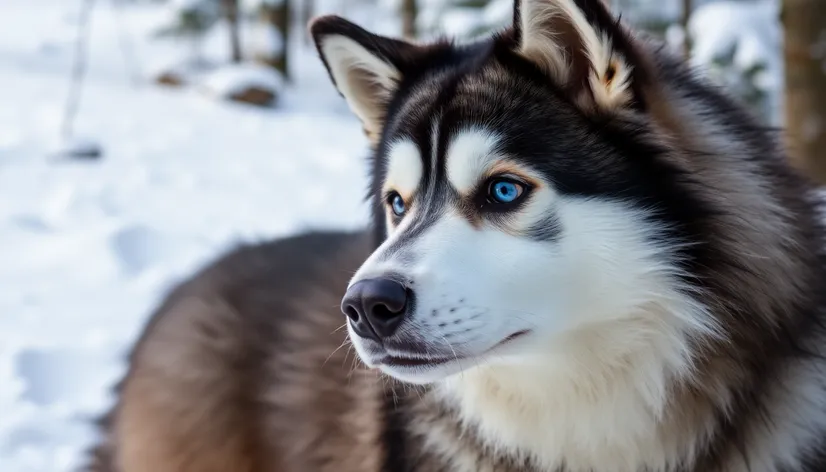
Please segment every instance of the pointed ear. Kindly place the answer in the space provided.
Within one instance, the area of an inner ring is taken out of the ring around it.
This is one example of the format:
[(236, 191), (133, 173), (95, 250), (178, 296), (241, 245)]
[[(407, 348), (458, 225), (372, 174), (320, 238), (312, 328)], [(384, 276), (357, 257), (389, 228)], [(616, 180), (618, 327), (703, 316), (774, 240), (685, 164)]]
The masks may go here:
[(578, 105), (590, 111), (609, 111), (627, 107), (641, 105), (641, 98), (636, 91), (642, 68), (634, 41), (630, 34), (611, 13), (602, 0), (515, 0), (514, 28), (520, 54), (537, 65), (561, 86), (573, 94)]
[(382, 130), (388, 103), (403, 77), (404, 66), (417, 50), (417, 46), (398, 40), (375, 35), (342, 18), (333, 15), (316, 18), (310, 24), (310, 31), (322, 60), (326, 67), (334, 84), (345, 99), (353, 112), (361, 119), (366, 133), (373, 140), (377, 140)]

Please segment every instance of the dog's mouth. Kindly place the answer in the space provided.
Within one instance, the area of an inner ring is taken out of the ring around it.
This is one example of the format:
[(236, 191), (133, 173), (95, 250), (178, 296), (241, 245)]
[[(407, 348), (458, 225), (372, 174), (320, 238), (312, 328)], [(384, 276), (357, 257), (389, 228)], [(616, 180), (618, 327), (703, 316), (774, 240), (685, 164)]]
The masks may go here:
[[(404, 353), (382, 356), (374, 361), (375, 364), (390, 367), (432, 367), (442, 365), (451, 362), (458, 362), (468, 359), (468, 356), (462, 356), (454, 354), (452, 356), (438, 357), (418, 357), (414, 356), (421, 353)], [(471, 356), (476, 357), (484, 355), (507, 344), (516, 339), (528, 334), (530, 330), (522, 330), (508, 336), (478, 356)]]
[(458, 357), (452, 358), (420, 358), (396, 356), (387, 355), (381, 358), (376, 361), (376, 364), (394, 367), (410, 367), (433, 366), (443, 364), (452, 361), (457, 361), (463, 358)]
[(522, 330), (508, 336), (488, 350), (490, 351), (506, 344), (512, 341), (517, 338), (521, 337), (528, 334), (531, 330)]

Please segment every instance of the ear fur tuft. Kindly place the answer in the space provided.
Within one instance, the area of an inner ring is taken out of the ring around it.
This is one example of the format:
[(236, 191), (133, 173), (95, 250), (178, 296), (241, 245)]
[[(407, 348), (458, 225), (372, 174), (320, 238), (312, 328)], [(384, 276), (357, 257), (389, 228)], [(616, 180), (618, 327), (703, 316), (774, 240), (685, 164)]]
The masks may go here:
[(634, 91), (635, 67), (631, 62), (636, 56), (629, 33), (622, 26), (619, 19), (615, 19), (601, 0), (516, 0), (514, 15), (518, 52), (541, 68), (550, 78), (573, 94), (578, 105), (588, 110), (610, 111), (630, 106), (636, 99)]

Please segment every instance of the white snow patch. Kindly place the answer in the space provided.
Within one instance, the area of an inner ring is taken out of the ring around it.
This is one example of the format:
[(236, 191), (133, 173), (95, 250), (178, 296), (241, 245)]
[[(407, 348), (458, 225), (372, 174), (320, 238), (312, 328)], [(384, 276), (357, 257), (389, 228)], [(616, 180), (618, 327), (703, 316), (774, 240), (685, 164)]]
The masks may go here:
[(266, 57), (272, 57), (281, 53), (284, 47), (284, 42), (280, 32), (270, 25), (262, 22), (252, 22), (245, 25), (244, 30), (244, 46), (246, 50), (255, 55), (260, 55)]
[(750, 2), (724, 0), (706, 4), (696, 9), (690, 19), (688, 29), (693, 42), (693, 60), (700, 64), (708, 64), (729, 50), (735, 49), (735, 63), (743, 70), (758, 64), (765, 63), (774, 68), (779, 65), (780, 57), (777, 53), (781, 38), (778, 22), (778, 4), (773, 0), (761, 0)]
[(513, 2), (509, 0), (493, 0), (485, 7), (483, 15), (484, 22), (489, 25), (507, 25), (512, 22), (513, 10)]
[(207, 74), (200, 85), (207, 93), (217, 97), (228, 97), (252, 88), (258, 88), (270, 91), (277, 95), (284, 89), (284, 78), (273, 68), (262, 65), (245, 63), (222, 66), (215, 71)]
[(440, 20), (443, 33), (452, 37), (465, 35), (469, 32), (474, 31), (485, 26), (484, 10), (473, 8), (454, 8), (440, 13)]

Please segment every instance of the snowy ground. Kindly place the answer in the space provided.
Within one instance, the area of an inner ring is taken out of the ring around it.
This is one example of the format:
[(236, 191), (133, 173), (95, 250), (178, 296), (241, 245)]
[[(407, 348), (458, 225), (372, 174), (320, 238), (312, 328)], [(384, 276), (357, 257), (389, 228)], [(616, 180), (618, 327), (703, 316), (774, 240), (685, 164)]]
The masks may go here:
[[(298, 85), (288, 90), (275, 112), (215, 102), (196, 93), (166, 90), (135, 80), (160, 62), (174, 59), (181, 49), (148, 42), (146, 33), (161, 14), (158, 7), (115, 7), (101, 0), (94, 15), (90, 70), (76, 130), (102, 144), (105, 154), (100, 162), (69, 162), (54, 155), (67, 86), (80, 0), (2, 0), (0, 38), (0, 472), (63, 472), (71, 470), (94, 434), (87, 422), (110, 404), (109, 386), (123, 373), (123, 356), (151, 310), (168, 286), (236, 241), (267, 238), (311, 227), (352, 227), (361, 225), (367, 212), (361, 200), (365, 186), (362, 161), (367, 149), (360, 128), (333, 90), (311, 50), (293, 56)], [(218, 39), (206, 50), (222, 55)]]

